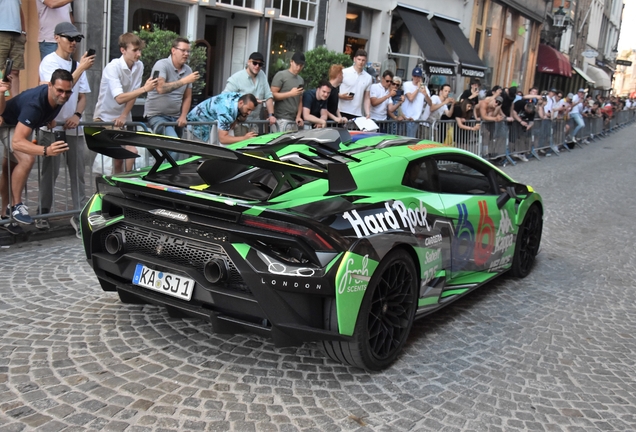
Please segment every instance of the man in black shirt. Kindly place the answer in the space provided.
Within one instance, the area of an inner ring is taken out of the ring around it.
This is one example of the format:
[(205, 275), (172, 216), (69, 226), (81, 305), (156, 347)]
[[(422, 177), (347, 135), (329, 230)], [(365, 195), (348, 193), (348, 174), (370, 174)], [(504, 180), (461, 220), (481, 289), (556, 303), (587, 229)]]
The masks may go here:
[(303, 120), (312, 123), (312, 128), (322, 128), (326, 127), (326, 123), (328, 118), (327, 101), (331, 92), (331, 86), (328, 80), (321, 80), (317, 87), (318, 88), (307, 91), (303, 94)]
[[(33, 220), (28, 213), (28, 209), (22, 202), (21, 195), (27, 179), (35, 160), (35, 156), (56, 156), (68, 150), (68, 146), (64, 140), (59, 140), (46, 147), (32, 143), (30, 138), (34, 129), (47, 125), (53, 126), (54, 120), (64, 103), (68, 100), (72, 93), (73, 78), (69, 71), (58, 69), (52, 74), (50, 83), (23, 92), (6, 102), (4, 98), (4, 91), (0, 91), (0, 124), (15, 125), (14, 128), (2, 128), (0, 138), (9, 150), (9, 154), (5, 154), (2, 164), (2, 174), (0, 180), (0, 193), (2, 201), (2, 208), (6, 208), (6, 215), (10, 216), (17, 222), (23, 224), (32, 224)], [(18, 234), (22, 231), (20, 227), (12, 223), (3, 226), (14, 234)], [(8, 175), (11, 175), (11, 198), (9, 194)], [(1, 214), (4, 220), (5, 214)]]

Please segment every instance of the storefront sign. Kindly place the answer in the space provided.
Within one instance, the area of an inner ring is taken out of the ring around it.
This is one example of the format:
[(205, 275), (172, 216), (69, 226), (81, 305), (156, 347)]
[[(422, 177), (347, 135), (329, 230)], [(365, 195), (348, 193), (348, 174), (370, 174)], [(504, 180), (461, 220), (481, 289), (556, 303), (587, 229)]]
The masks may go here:
[(600, 54), (595, 50), (591, 49), (587, 49), (581, 53), (582, 56), (588, 58), (593, 58), (598, 56)]
[(469, 67), (462, 65), (460, 65), (460, 72), (461, 76), (470, 77), (480, 78), (484, 78), (485, 76), (485, 70), (477, 69)]
[(620, 59), (617, 59), (616, 61), (616, 65), (630, 66), (632, 65), (632, 61)]
[(451, 75), (449, 76), (455, 75), (455, 68), (450, 66), (446, 66), (430, 64), (426, 64), (426, 66), (425, 67), (428, 75)]

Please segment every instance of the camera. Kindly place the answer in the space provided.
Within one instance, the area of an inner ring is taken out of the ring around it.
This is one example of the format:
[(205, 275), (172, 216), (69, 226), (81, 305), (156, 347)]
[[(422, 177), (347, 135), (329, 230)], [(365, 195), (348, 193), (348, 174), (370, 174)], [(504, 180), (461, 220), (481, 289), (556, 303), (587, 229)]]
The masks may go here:
[(58, 141), (62, 141), (66, 142), (66, 132), (64, 131), (54, 131), (54, 138), (56, 142)]

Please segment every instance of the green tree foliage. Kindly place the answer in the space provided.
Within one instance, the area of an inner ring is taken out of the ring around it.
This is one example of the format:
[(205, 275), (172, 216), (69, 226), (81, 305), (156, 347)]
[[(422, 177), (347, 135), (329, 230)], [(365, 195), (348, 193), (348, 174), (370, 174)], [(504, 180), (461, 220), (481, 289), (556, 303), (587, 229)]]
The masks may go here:
[[(300, 74), (305, 81), (305, 89), (310, 89), (315, 88), (322, 79), (328, 79), (329, 68), (334, 64), (340, 64), (347, 68), (353, 64), (352, 59), (348, 55), (334, 51), (330, 51), (324, 47), (318, 47), (305, 53), (305, 66)], [(279, 71), (288, 69), (290, 65), (289, 61), (283, 58), (279, 58), (270, 65), (268, 77), (270, 84), (274, 75)], [(289, 53), (287, 58), (291, 58), (291, 53)]]
[(305, 53), (306, 64), (300, 74), (305, 81), (305, 89), (314, 89), (322, 79), (328, 79), (329, 68), (334, 64), (340, 64), (347, 68), (353, 64), (352, 60), (348, 55), (334, 51), (330, 51), (324, 47), (318, 47)]
[[(171, 53), (172, 41), (181, 36), (174, 32), (167, 30), (162, 30), (155, 26), (153, 31), (142, 29), (136, 33), (144, 41), (146, 45), (142, 53), (141, 60), (144, 65), (143, 84), (149, 78), (153, 67), (156, 61), (168, 57)], [(206, 70), (206, 50), (202, 47), (195, 47), (192, 43), (190, 56), (188, 64), (193, 71), (198, 71), (202, 77), (193, 84), (193, 94), (197, 94), (201, 93), (206, 84), (204, 78)]]

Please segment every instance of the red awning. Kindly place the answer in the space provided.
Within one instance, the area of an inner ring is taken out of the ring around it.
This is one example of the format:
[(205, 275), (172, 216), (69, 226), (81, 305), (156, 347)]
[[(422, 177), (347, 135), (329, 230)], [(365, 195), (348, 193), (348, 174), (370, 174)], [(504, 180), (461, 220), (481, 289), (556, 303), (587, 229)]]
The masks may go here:
[(537, 68), (538, 72), (552, 74), (560, 75), (568, 77), (572, 77), (572, 70), (568, 58), (563, 54), (557, 50), (545, 44), (540, 44), (539, 46), (537, 62)]

